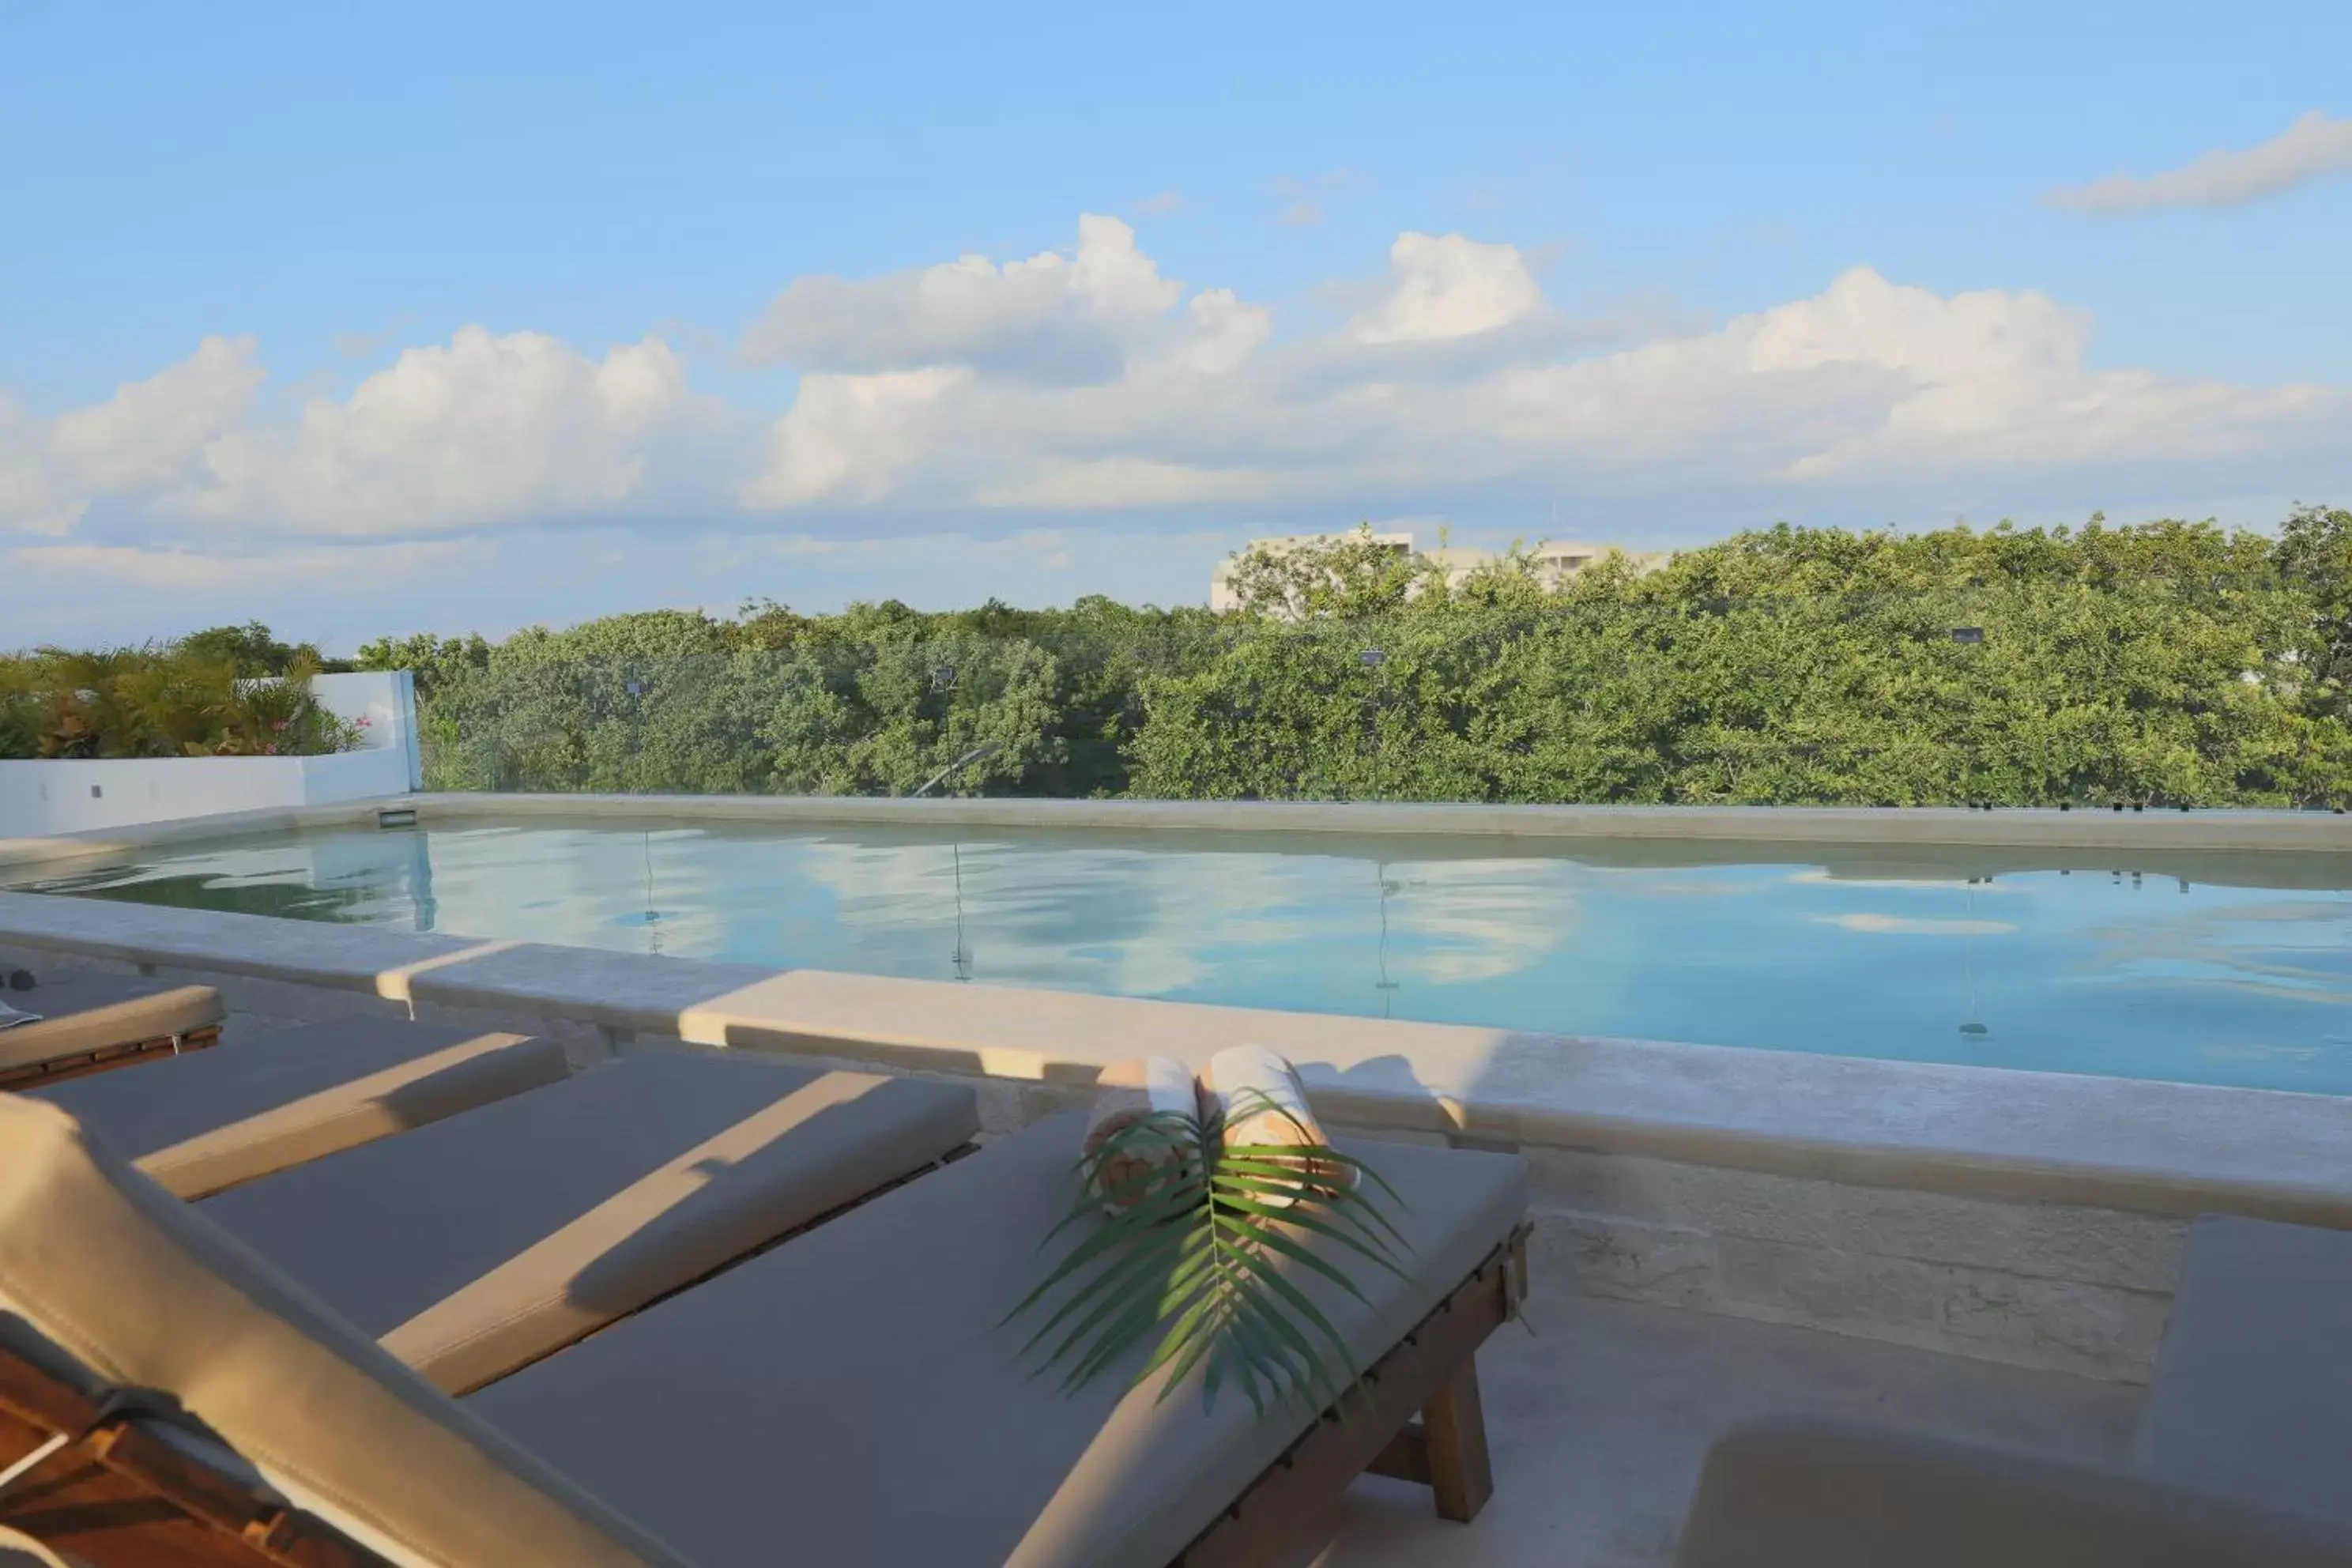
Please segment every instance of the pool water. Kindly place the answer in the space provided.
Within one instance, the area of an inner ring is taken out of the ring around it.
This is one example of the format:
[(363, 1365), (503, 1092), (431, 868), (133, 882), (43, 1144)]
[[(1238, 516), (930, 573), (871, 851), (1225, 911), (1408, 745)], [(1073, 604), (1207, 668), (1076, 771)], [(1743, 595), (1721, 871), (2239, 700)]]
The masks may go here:
[(1853, 849), (1817, 847), (1213, 836), (821, 830), (602, 820), (589, 823), (335, 830), (173, 847), (19, 886), (117, 899), (754, 963), (1331, 1013), (2341, 1093), (2352, 1091), (2352, 855), (2257, 856)]

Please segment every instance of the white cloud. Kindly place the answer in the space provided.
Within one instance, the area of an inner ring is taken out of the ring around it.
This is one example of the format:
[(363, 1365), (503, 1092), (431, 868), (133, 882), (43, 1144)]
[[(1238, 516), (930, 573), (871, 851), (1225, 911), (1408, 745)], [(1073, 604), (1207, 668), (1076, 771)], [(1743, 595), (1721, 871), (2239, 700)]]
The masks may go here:
[(478, 326), (462, 329), (447, 345), (408, 349), (390, 366), (362, 382), (347, 401), (312, 400), (293, 423), (235, 429), (206, 447), (203, 476), (163, 502), (177, 516), (260, 527), (282, 525), (318, 534), (452, 533), (518, 519), (609, 511), (631, 501), (646, 475), (647, 440), (687, 403), (684, 364), (658, 337), (612, 349), (598, 362), (544, 334), (524, 331), (498, 336)]
[(1499, 330), (1549, 310), (1542, 291), (1521, 252), (1508, 244), (1480, 244), (1459, 235), (1437, 236), (1409, 232), (1399, 237), (1391, 246), (1388, 282), (1381, 299), (1349, 322), (1346, 335), (1366, 343), (1424, 342), (1453, 340)]
[(1784, 504), (1792, 493), (2011, 474), (2246, 458), (2339, 445), (2352, 405), (2340, 387), (2257, 387), (2090, 366), (2088, 315), (2037, 292), (1988, 290), (1944, 296), (1856, 268), (1817, 294), (1694, 333), (1678, 321), (1667, 335), (1604, 353), (1580, 350), (1589, 332), (1549, 304), (1525, 254), (1513, 246), (1410, 233), (1396, 241), (1386, 278), (1354, 293), (1355, 310), (1335, 333), (1276, 342), (1272, 311), (1223, 291), (1204, 291), (1132, 327), (1118, 374), (1081, 388), (950, 360), (927, 370), (803, 378), (801, 401), (777, 421), (771, 469), (743, 493), (753, 507), (1097, 511), (1324, 503), (1345, 509), (1502, 482), (1600, 496), (1731, 490)]
[(2053, 205), (2089, 211), (2114, 212), (2179, 206), (2227, 206), (2242, 205), (2330, 175), (2352, 171), (2352, 119), (2335, 118), (2315, 109), (2298, 117), (2285, 132), (2252, 148), (2210, 150), (2183, 166), (2143, 177), (2119, 174), (2086, 185), (2053, 190), (2047, 198)]
[(1156, 265), (1138, 249), (1131, 226), (1113, 216), (1082, 216), (1078, 245), (1071, 256), (1051, 251), (998, 266), (982, 255), (859, 282), (829, 276), (796, 279), (744, 335), (740, 352), (752, 363), (789, 362), (807, 370), (867, 373), (949, 364), (985, 364), (1000, 370), (1084, 378), (1115, 370), (1125, 353), (1151, 333), (1181, 297), (1182, 285), (1159, 276)]
[(825, 499), (837, 503), (871, 503), (887, 497), (902, 471), (915, 465), (926, 451), (927, 416), (955, 390), (972, 382), (973, 373), (961, 366), (937, 366), (907, 372), (858, 375), (815, 374), (803, 375), (793, 410), (774, 426), (772, 466), (742, 491), (747, 507), (782, 509)]
[(1181, 210), (1184, 204), (1181, 193), (1173, 189), (1165, 189), (1135, 204), (1132, 210), (1140, 216), (1163, 216)]
[(143, 381), (122, 385), (106, 401), (41, 422), (0, 400), (0, 530), (60, 535), (70, 531), (96, 499), (150, 491), (180, 484), (194, 471), (210, 444), (244, 419), (264, 378), (253, 339), (204, 338), (194, 354)]
[(283, 418), (256, 413), (263, 371), (251, 342), (209, 338), (193, 357), (93, 406), (40, 419), (0, 400), (0, 530), (64, 535), (97, 510), (107, 540), (170, 534), (194, 545), (267, 537), (446, 537), (542, 524), (622, 526), (654, 516), (751, 525), (811, 537), (1015, 528), (1055, 515), (1188, 512), (1217, 526), (1278, 510), (1355, 516), (1453, 510), (1455, 497), (1574, 497), (1586, 507), (1675, 506), (1756, 517), (1867, 497), (1874, 514), (1966, 486), (2030, 508), (2035, 476), (2198, 479), (2246, 465), (2338, 483), (2352, 395), (2336, 385), (2252, 385), (2094, 365), (2088, 314), (2032, 290), (1939, 294), (1856, 268), (1814, 294), (1710, 327), (1654, 306), (1576, 321), (1549, 300), (1526, 250), (1457, 235), (1402, 234), (1380, 277), (1319, 292), (1337, 324), (1281, 333), (1271, 305), (1165, 277), (1122, 221), (1086, 217), (1075, 250), (1000, 265), (978, 257), (868, 280), (804, 279), (786, 289), (744, 341), (747, 353), (791, 356), (798, 387), (782, 415), (756, 417), (689, 391), (684, 363), (660, 337), (592, 354), (541, 333), (465, 328), (446, 344), (412, 348), (342, 396), (313, 395)]
[(97, 500), (125, 499), (151, 519), (225, 534), (363, 535), (463, 532), (514, 520), (610, 511), (627, 506), (643, 487), (650, 443), (697, 405), (686, 390), (684, 365), (659, 338), (613, 349), (598, 362), (544, 334), (466, 327), (446, 345), (410, 349), (341, 400), (311, 397), (291, 421), (255, 422), (251, 410), (265, 376), (253, 341), (206, 338), (192, 357), (96, 405), (37, 422), (0, 405), (0, 529), (56, 535), (70, 532)]

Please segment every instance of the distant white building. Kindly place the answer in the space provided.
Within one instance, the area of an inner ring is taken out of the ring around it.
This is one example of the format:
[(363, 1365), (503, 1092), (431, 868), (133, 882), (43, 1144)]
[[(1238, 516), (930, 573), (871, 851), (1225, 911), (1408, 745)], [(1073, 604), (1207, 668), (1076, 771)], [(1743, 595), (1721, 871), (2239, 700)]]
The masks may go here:
[[(1539, 583), (1553, 591), (1598, 561), (1612, 554), (1625, 556), (1639, 573), (1657, 570), (1672, 558), (1672, 552), (1633, 552), (1615, 544), (1547, 541), (1527, 552)], [(1499, 558), (1496, 553), (1475, 547), (1441, 546), (1423, 551), (1416, 548), (1411, 531), (1372, 532), (1371, 542), (1396, 553), (1430, 561), (1443, 568), (1449, 584), (1458, 584), (1485, 563)], [(1253, 540), (1244, 551), (1220, 563), (1211, 576), (1210, 606), (1214, 611), (1229, 611), (1242, 607), (1231, 580), (1232, 568), (1241, 555), (1263, 550), (1278, 555), (1304, 547), (1357, 538), (1356, 532), (1309, 534)]]

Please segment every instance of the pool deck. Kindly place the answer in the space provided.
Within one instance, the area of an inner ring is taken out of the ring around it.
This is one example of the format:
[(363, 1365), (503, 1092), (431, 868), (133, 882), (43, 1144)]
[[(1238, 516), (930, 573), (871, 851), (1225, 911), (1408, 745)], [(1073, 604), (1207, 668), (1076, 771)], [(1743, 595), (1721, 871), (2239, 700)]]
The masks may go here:
[(1821, 1332), (1671, 1309), (1591, 1300), (1535, 1298), (1528, 1304), (1534, 1334), (1507, 1324), (1479, 1357), (1496, 1492), (1480, 1517), (1466, 1528), (1434, 1519), (1425, 1492), (1404, 1483), (1368, 1476), (1355, 1482), (1336, 1521), (1337, 1539), (1314, 1561), (1323, 1568), (1653, 1568), (1671, 1563), (1675, 1541), (1706, 1450), (1716, 1436), (1739, 1421), (1778, 1412), (1838, 1416), (2090, 1463), (2125, 1463), (2144, 1390), (2072, 1375), (2006, 1367)]

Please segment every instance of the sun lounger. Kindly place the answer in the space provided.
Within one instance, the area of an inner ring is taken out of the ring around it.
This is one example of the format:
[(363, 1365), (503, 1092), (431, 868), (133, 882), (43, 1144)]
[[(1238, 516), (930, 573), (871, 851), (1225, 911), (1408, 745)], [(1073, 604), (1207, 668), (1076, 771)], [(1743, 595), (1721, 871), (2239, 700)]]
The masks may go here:
[(80, 1131), (56, 1108), (0, 1096), (0, 1522), (99, 1568), (171, 1564), (351, 1568), (391, 1563), (467, 1568), (682, 1568), (685, 1562), (432, 1388), (359, 1331), (344, 1323)]
[(443, 1388), (457, 1393), (504, 1374), (876, 1192), (963, 1152), (978, 1130), (973, 1094), (963, 1085), (814, 1069), (777, 1060), (675, 1052), (643, 1054), (225, 1193), (203, 1205), (208, 1217)]
[(37, 1014), (39, 1020), (0, 1027), (0, 1089), (17, 1089), (92, 1074), (156, 1058), (200, 1049), (216, 1043), (225, 1015), (218, 993), (209, 986), (183, 985), (124, 975), (78, 973), (37, 982), (28, 989), (0, 989), (0, 1005), (17, 1014)]
[(2108, 1474), (2032, 1458), (1790, 1418), (1726, 1437), (1710, 1457), (1683, 1545), (1683, 1568), (1844, 1568), (1899, 1561), (1929, 1568), (1994, 1561), (2018, 1568), (2352, 1564), (2352, 1349), (2344, 1334), (2352, 1291), (2352, 1233), (2211, 1215), (2196, 1221), (2138, 1436), (2133, 1474)]
[[(1381, 1363), (1373, 1390), (1383, 1405), (1345, 1424), (1278, 1415), (1262, 1422), (1231, 1388), (1205, 1413), (1197, 1389), (1127, 1391), (1120, 1369), (1069, 1397), (1018, 1353), (1028, 1330), (1002, 1321), (1045, 1267), (1040, 1245), (1066, 1205), (1083, 1118), (1056, 1116), (478, 1394), (467, 1403), (503, 1431), (709, 1568), (770, 1562), (773, 1517), (791, 1517), (797, 1552), (811, 1563), (1058, 1565), (1246, 1563), (1286, 1531), (1313, 1524), (1369, 1463), (1432, 1480), (1466, 1515), (1489, 1491), (1471, 1352), (1511, 1309), (1512, 1244), (1525, 1205), (1524, 1169), (1515, 1157), (1398, 1146), (1368, 1151), (1400, 1193), (1410, 1278), (1357, 1269), (1369, 1310), (1311, 1278), (1298, 1281), (1341, 1329), (1362, 1364)], [(1424, 1405), (1430, 1423), (1391, 1445)]]
[(226, 1048), (153, 1065), (142, 1073), (95, 1076), (27, 1092), (63, 1108), (173, 1194), (192, 1199), (564, 1079), (569, 1069), (562, 1048), (551, 1040), (381, 1019), (354, 1020), (285, 1029), (230, 1042)]
[[(1523, 1284), (1524, 1170), (1510, 1157), (1408, 1147), (1362, 1149), (1403, 1194), (1411, 1280), (1363, 1278), (1372, 1306), (1349, 1306), (1304, 1279), (1371, 1372), (1349, 1420), (1278, 1415), (1261, 1424), (1231, 1391), (1207, 1412), (1195, 1389), (1124, 1391), (1120, 1368), (1071, 1399), (1019, 1359), (1024, 1331), (1001, 1321), (1040, 1268), (1039, 1244), (1069, 1196), (1078, 1119), (1058, 1117), (884, 1196), (457, 1403), (444, 1399), (189, 1208), (174, 1206), (45, 1107), (0, 1105), (0, 1304), (29, 1319), (32, 1352), (0, 1353), (0, 1407), (13, 1409), (17, 1451), (83, 1427), (109, 1391), (133, 1384), (171, 1392), (211, 1431), (201, 1466), (155, 1435), (169, 1424), (123, 1406), (92, 1440), (70, 1441), (0, 1496), (0, 1520), (109, 1568), (164, 1531), (215, 1520), (219, 1563), (407, 1562), (466, 1565), (824, 1563), (1218, 1564), (1272, 1562), (1366, 1468), (1436, 1482), (1441, 1509), (1473, 1512), (1487, 1490), (1472, 1352), (1516, 1308)], [(65, 1476), (96, 1495), (34, 1527)], [(250, 1542), (306, 1541), (306, 1558)], [(200, 1479), (176, 1481), (156, 1450)], [(168, 1317), (137, 1305), (169, 1298)]]
[(2352, 1564), (2352, 1538), (2326, 1526), (2185, 1490), (2164, 1481), (1856, 1426), (1790, 1417), (1758, 1424), (1719, 1439), (1706, 1460), (1676, 1558), (1677, 1568), (2345, 1568)]
[(2302, 1515), (2352, 1531), (2352, 1232), (2208, 1215), (2196, 1220), (2137, 1441), (2137, 1464), (2142, 1473), (2249, 1505)]

